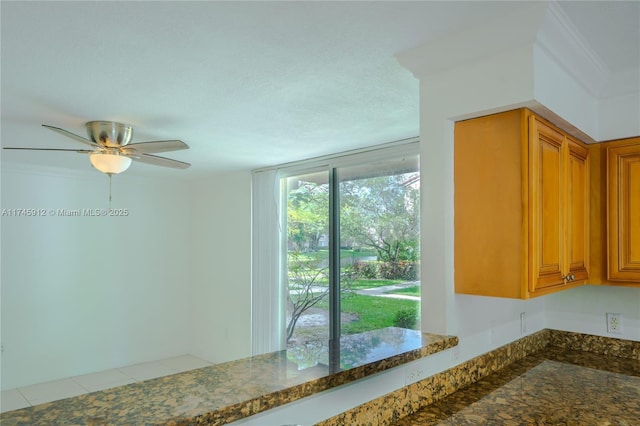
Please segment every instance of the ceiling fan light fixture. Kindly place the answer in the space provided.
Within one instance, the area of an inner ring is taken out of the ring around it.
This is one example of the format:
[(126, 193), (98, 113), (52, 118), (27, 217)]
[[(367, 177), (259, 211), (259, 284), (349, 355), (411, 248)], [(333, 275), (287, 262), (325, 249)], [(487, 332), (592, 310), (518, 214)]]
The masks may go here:
[(122, 155), (106, 153), (90, 153), (89, 158), (91, 163), (98, 171), (108, 174), (118, 174), (128, 169), (133, 159)]

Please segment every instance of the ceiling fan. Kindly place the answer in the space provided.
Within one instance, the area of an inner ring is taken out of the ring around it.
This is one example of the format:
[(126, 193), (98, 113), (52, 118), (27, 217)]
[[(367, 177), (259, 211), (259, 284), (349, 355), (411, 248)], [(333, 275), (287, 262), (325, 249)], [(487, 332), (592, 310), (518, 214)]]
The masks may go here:
[(42, 124), (44, 127), (89, 146), (91, 149), (26, 148), (17, 148), (7, 147), (3, 149), (24, 150), (57, 151), (69, 151), (88, 154), (91, 164), (98, 170), (109, 175), (118, 174), (128, 169), (133, 160), (152, 165), (183, 169), (188, 168), (191, 164), (151, 154), (188, 149), (188, 145), (179, 140), (154, 141), (137, 143), (130, 143), (133, 133), (132, 126), (120, 123), (108, 121), (91, 121), (86, 123), (86, 127), (90, 140), (60, 128)]

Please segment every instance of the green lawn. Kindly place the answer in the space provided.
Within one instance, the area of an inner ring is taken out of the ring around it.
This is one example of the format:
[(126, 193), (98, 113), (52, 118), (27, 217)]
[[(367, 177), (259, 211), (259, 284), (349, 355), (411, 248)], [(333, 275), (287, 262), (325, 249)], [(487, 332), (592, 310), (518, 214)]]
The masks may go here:
[(404, 288), (401, 289), (393, 290), (385, 292), (385, 294), (399, 294), (413, 296), (420, 296), (420, 286), (413, 286)]
[(370, 288), (374, 288), (388, 285), (392, 285), (404, 282), (403, 280), (374, 279), (368, 279), (362, 278), (355, 280), (349, 284), (349, 288), (353, 290), (357, 290)]
[[(342, 334), (353, 334), (393, 326), (396, 313), (401, 310), (418, 310), (419, 305), (419, 301), (409, 300), (393, 299), (380, 297), (350, 294), (343, 297), (341, 303), (342, 312), (355, 314), (359, 317), (358, 321), (342, 324)], [(323, 301), (317, 307), (324, 309), (328, 309), (328, 301)], [(418, 328), (418, 324), (416, 324), (416, 329)]]
[[(374, 288), (401, 283), (405, 280), (374, 279), (358, 278), (348, 283), (343, 282), (343, 289), (348, 290), (342, 293), (342, 312), (353, 314), (359, 318), (355, 321), (342, 323), (342, 334), (352, 334), (394, 326), (396, 317), (399, 311), (417, 311), (419, 307), (419, 301), (413, 300), (405, 300), (355, 294), (354, 291), (370, 288)], [(325, 261), (328, 256), (327, 250), (320, 250), (296, 255), (296, 260), (304, 262), (309, 261)], [(362, 251), (341, 249), (342, 258), (353, 258), (376, 255), (375, 253)], [(321, 275), (314, 278), (313, 287), (324, 287), (328, 285), (326, 276)], [(419, 287), (415, 286), (410, 290), (401, 291), (404, 294), (419, 295)], [(324, 310), (328, 309), (328, 300), (326, 299), (314, 307)], [(302, 274), (296, 277), (296, 273), (288, 272), (294, 283), (296, 278), (303, 278)], [(303, 273), (312, 276), (317, 270), (310, 268)]]

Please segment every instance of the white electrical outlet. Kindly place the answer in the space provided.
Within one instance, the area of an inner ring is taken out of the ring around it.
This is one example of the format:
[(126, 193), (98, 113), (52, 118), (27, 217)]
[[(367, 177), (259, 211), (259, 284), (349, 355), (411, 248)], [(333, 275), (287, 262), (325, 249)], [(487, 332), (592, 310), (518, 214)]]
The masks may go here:
[(521, 314), (520, 312), (520, 330), (521, 334), (525, 334), (527, 332), (526, 321), (526, 312), (522, 312)]
[(607, 327), (607, 332), (611, 334), (619, 334), (619, 335), (623, 334), (622, 327), (622, 313), (606, 313)]

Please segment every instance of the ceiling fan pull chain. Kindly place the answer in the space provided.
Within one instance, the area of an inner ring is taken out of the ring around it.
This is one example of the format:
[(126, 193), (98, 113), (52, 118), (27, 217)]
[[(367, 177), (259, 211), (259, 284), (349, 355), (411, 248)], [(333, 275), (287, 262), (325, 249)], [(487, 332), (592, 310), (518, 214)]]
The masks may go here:
[(109, 179), (109, 208), (111, 208), (112, 194), (112, 173), (108, 173)]

